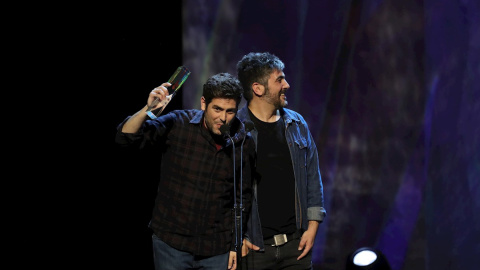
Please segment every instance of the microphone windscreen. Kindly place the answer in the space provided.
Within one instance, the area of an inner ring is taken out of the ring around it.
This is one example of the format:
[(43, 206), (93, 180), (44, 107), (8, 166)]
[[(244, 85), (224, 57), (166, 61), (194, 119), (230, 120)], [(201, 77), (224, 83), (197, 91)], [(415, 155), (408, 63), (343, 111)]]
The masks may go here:
[(245, 120), (245, 124), (244, 122), (246, 132), (248, 132), (254, 129), (254, 127), (255, 127), (253, 122), (248, 120), (246, 122)]
[(229, 133), (230, 128), (229, 125), (224, 124), (224, 126), (223, 124), (220, 128), (221, 133), (225, 135), (229, 135), (230, 131)]

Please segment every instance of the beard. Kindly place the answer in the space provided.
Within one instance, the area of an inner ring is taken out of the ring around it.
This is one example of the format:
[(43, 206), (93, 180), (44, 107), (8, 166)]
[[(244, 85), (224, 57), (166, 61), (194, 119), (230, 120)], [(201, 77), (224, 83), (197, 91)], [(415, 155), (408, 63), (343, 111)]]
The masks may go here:
[[(215, 126), (217, 123), (213, 120), (209, 118), (205, 117), (204, 118), (204, 125), (211, 134), (219, 136), (222, 135), (221, 131), (217, 128)], [(220, 123), (218, 123), (218, 124), (222, 124)]]
[[(288, 105), (288, 101), (287, 103), (285, 92), (286, 94), (286, 90), (280, 90), (277, 95), (275, 95), (270, 92), (268, 87), (265, 87), (265, 92), (264, 97), (267, 102), (274, 105), (275, 108), (278, 109), (285, 107)], [(282, 93), (284, 95), (284, 99), (281, 98)]]

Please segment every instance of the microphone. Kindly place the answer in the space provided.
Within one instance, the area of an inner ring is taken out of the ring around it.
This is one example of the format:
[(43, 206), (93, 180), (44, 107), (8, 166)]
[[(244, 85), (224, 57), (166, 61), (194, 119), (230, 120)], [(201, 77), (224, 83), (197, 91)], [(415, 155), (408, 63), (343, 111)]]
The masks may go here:
[(225, 124), (220, 127), (220, 131), (224, 136), (228, 136), (232, 141), (233, 144), (233, 141), (229, 133), (230, 133), (230, 126), (227, 124)]
[(245, 130), (247, 133), (254, 129), (255, 127), (254, 123), (252, 121), (248, 120), (246, 120), (244, 124), (245, 126)]

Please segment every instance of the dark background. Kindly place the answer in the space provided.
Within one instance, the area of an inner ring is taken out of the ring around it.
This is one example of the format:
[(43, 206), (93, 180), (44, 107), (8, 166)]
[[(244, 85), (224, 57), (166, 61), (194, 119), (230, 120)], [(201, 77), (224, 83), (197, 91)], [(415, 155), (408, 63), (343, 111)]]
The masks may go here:
[[(41, 257), (48, 265), (60, 264), (109, 269), (152, 269), (151, 233), (147, 227), (156, 191), (155, 164), (159, 159), (154, 152), (123, 151), (114, 144), (115, 128), (124, 118), (144, 107), (150, 90), (167, 80), (178, 66), (185, 65), (193, 72), (167, 110), (198, 107), (202, 83), (210, 76), (219, 72), (235, 73), (235, 63), (249, 51), (271, 51), (286, 63), (285, 73), (292, 89), (287, 93), (290, 108), (304, 114), (318, 146), (328, 216), (317, 234), (313, 257), (315, 269), (343, 270), (348, 254), (363, 246), (375, 247), (383, 252), (394, 269), (474, 269), (479, 265), (480, 239), (480, 129), (480, 9), (478, 1), (469, 0), (379, 1), (344, 0), (340, 1), (203, 1), (185, 0), (145, 6), (139, 4), (81, 7), (63, 12), (61, 17), (73, 24), (63, 25), (64, 20), (53, 20), (48, 24), (63, 29), (50, 38), (56, 41), (49, 49), (59, 55), (57, 79), (62, 79), (60, 85), (75, 95), (69, 97), (73, 104), (59, 115), (55, 105), (41, 116), (56, 128), (50, 138), (60, 153), (54, 162), (42, 167), (50, 176), (40, 184), (48, 189), (56, 187), (55, 198), (41, 194), (57, 219), (47, 219), (42, 215), (33, 222), (23, 222), (38, 240), (34, 250), (41, 250), (51, 239), (50, 234), (40, 233), (39, 224), (60, 233), (54, 244), (60, 251)], [(31, 221), (30, 215), (22, 211), (25, 219)], [(50, 65), (46, 53), (39, 52)], [(59, 178), (57, 182), (49, 181), (54, 176)], [(41, 133), (40, 128), (31, 132)]]
[[(97, 92), (105, 102), (105, 115), (101, 117), (99, 135), (105, 138), (102, 151), (96, 146), (92, 153), (101, 153), (105, 150), (105, 155), (93, 158), (98, 161), (98, 171), (103, 174), (98, 180), (99, 190), (93, 190), (99, 203), (94, 210), (89, 231), (97, 231), (92, 242), (94, 252), (92, 258), (102, 269), (153, 269), (153, 257), (151, 243), (151, 231), (147, 226), (150, 219), (156, 193), (158, 177), (155, 164), (160, 162), (159, 156), (152, 151), (131, 151), (119, 149), (114, 143), (114, 139), (117, 125), (128, 116), (140, 110), (146, 103), (150, 91), (169, 79), (178, 66), (183, 64), (182, 47), (181, 1), (169, 1), (164, 3), (144, 7), (140, 5), (116, 6), (112, 12), (100, 14), (97, 18), (104, 31), (97, 31), (99, 43), (93, 45), (100, 57), (96, 63), (101, 65), (93, 68), (98, 72), (99, 82), (104, 83), (103, 89)], [(180, 91), (165, 109), (164, 113), (177, 109), (183, 108), (183, 93)], [(111, 109), (106, 108), (111, 104)]]

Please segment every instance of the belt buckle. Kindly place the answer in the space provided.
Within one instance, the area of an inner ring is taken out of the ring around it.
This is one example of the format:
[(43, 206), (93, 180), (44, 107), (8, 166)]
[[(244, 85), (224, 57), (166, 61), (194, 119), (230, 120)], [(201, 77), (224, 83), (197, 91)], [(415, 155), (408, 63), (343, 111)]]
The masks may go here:
[(279, 246), (285, 244), (287, 242), (288, 242), (286, 234), (278, 234), (273, 236), (274, 242), (276, 244), (271, 245), (274, 246)]

